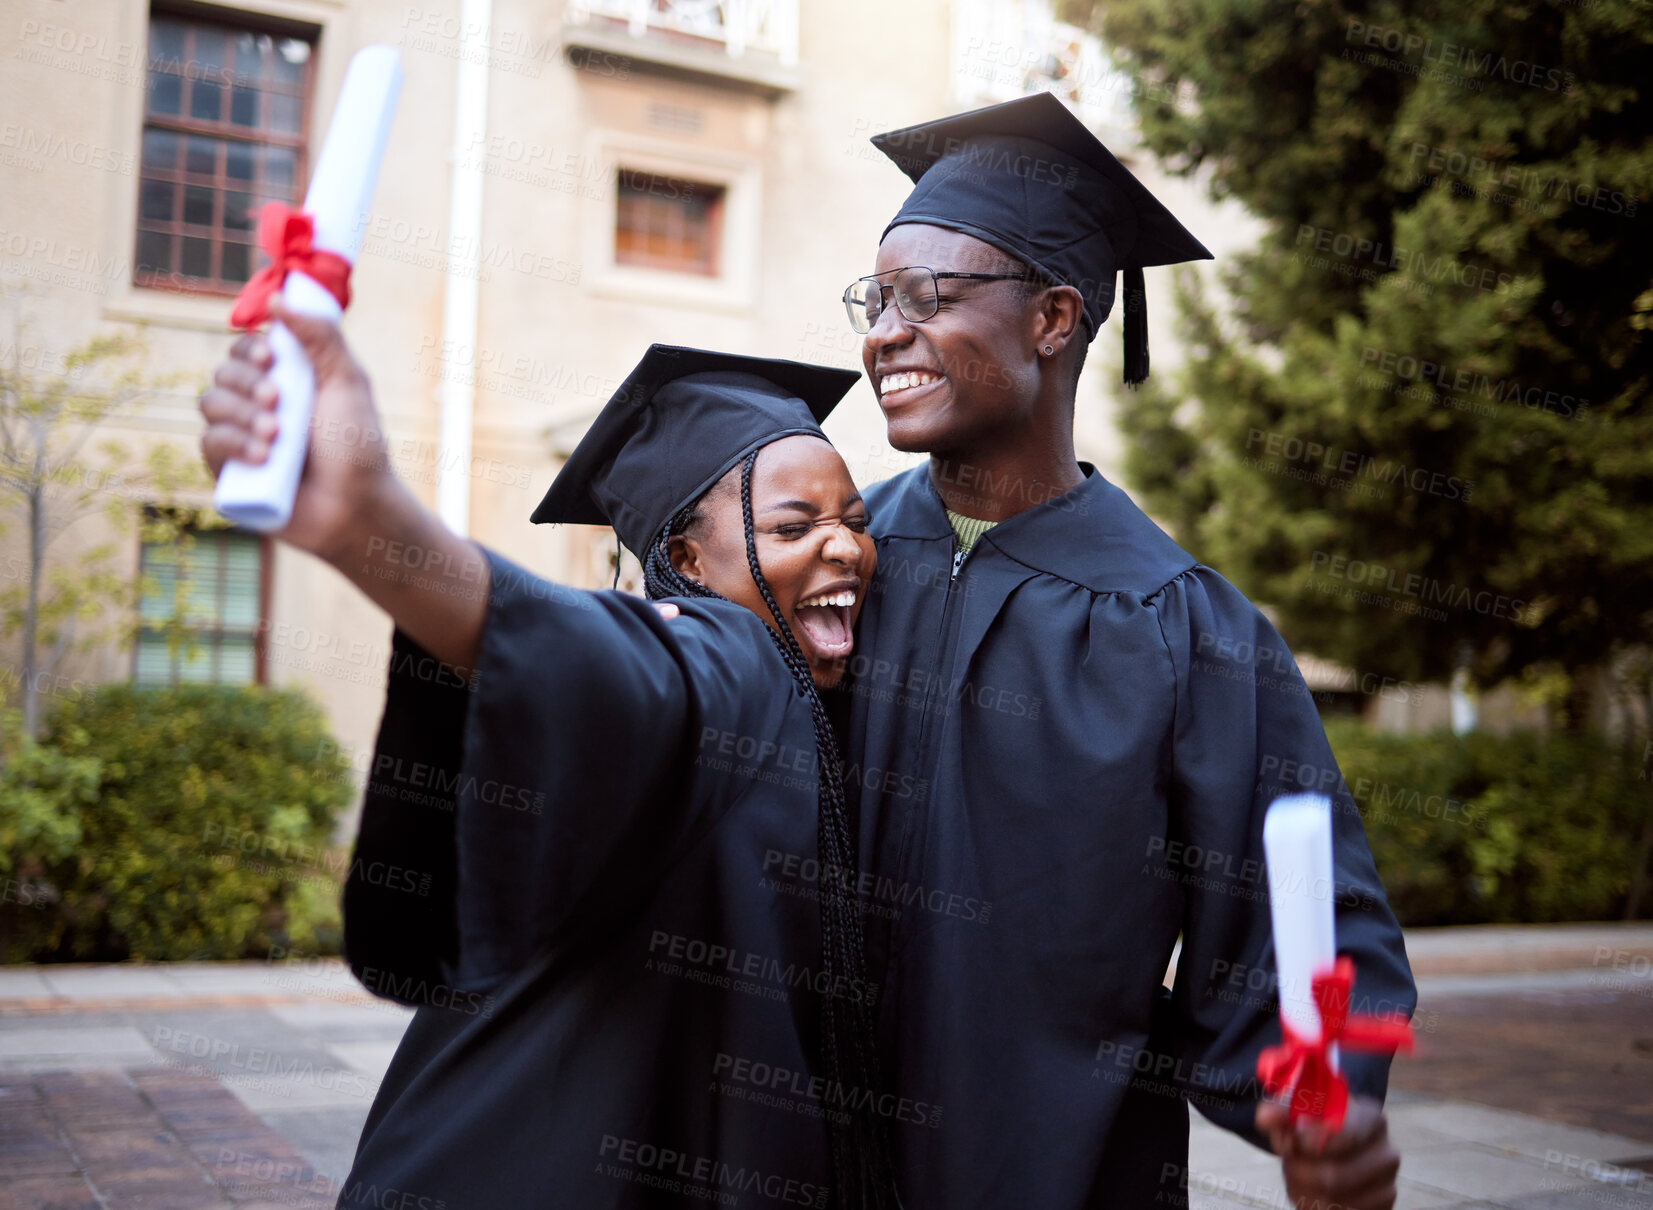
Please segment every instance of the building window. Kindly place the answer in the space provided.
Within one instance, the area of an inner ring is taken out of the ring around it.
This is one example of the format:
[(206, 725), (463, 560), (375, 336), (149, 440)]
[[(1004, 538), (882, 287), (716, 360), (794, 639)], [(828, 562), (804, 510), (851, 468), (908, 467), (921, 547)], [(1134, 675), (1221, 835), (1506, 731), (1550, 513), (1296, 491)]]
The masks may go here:
[(265, 590), (265, 542), (259, 535), (241, 530), (184, 528), (178, 540), (142, 542), (139, 574), (144, 578), (134, 662), (134, 681), (140, 685), (162, 685), (189, 682), (243, 684), (263, 682), (263, 655), (259, 645)]
[(618, 169), (615, 245), (615, 264), (710, 276), (718, 276), (726, 187), (622, 167)]
[(146, 106), (142, 140), (134, 277), (136, 285), (232, 294), (266, 261), (256, 247), (257, 214), (264, 201), (298, 202), (305, 179), (305, 141), (313, 39), (158, 13), (150, 17)]

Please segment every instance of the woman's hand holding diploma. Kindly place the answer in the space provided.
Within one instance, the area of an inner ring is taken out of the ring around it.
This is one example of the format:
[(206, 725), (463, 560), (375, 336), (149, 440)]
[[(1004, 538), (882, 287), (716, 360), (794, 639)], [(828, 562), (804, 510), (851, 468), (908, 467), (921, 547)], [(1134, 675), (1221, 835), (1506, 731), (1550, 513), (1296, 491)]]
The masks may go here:
[[(289, 311), (275, 297), (270, 310), (300, 341), (314, 368), (316, 388), (308, 451), (289, 521), (272, 536), (325, 560), (391, 615), (397, 626), (438, 659), (467, 674), (474, 667), (488, 602), (489, 567), (481, 547), (451, 532), (393, 473), (368, 377), (352, 356), (335, 324)], [(248, 333), (237, 340), (198, 403), (208, 426), (200, 442), (205, 461), (215, 476), (231, 457), (261, 465), (276, 434), (276, 387), (267, 375), (272, 356), (264, 333)], [(432, 567), (454, 569), (459, 578), (452, 593), (425, 588)], [(411, 566), (402, 552), (420, 550), (419, 566)]]

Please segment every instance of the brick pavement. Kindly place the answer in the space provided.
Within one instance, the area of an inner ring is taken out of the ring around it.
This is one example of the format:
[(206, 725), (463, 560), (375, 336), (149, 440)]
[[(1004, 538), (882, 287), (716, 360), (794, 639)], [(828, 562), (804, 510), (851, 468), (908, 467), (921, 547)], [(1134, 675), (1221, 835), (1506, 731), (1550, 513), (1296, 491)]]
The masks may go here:
[[(320, 1210), (333, 1204), (367, 1106), (408, 1014), (365, 995), (337, 962), (0, 969), (0, 1210)], [(1604, 925), (1538, 929), (1427, 930), (1407, 937), (1420, 982), (1422, 1055), (1396, 1065), (1389, 1117), (1403, 1160), (1399, 1210), (1653, 1210), (1653, 1030), (1653, 927)], [(1193, 1116), (1190, 1183), (1193, 1210), (1251, 1210), (1282, 1205), (1278, 1161)]]
[(213, 1078), (172, 1069), (137, 1069), (46, 1073), (0, 1083), (0, 1210), (276, 1210), (331, 1210), (334, 1191), (318, 1180), (297, 1150)]
[(1419, 1033), (1419, 1054), (1396, 1062), (1390, 1078), (1393, 1088), (1440, 1097), (1459, 1097), (1551, 1120), (1649, 1141), (1642, 1155), (1653, 1159), (1653, 994), (1653, 982), (1646, 987), (1627, 990), (1530, 991), (1488, 996), (1429, 998), (1424, 1003), (1430, 1030)]

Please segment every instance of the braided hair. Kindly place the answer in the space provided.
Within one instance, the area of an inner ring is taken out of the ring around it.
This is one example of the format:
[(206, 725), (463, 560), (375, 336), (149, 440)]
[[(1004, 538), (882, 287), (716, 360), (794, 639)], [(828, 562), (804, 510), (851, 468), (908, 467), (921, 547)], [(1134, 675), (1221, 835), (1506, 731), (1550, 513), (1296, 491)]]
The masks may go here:
[[(758, 451), (750, 452), (741, 466), (741, 501), (747, 559), (751, 575), (777, 625), (765, 628), (810, 703), (817, 745), (819, 771), (817, 841), (823, 876), (818, 884), (823, 943), (824, 986), (868, 988), (859, 907), (853, 889), (857, 882), (856, 863), (836, 738), (808, 664), (764, 577), (757, 556), (751, 497), (751, 479)], [(830, 994), (823, 997), (821, 1051), (828, 1095), (844, 1102), (845, 1110), (827, 1113), (838, 1208), (842, 1210), (886, 1210), (899, 1205), (885, 1124), (873, 1109), (881, 1085), (872, 1017), (865, 1002)], [(652, 543), (644, 563), (645, 592), (651, 600), (673, 595), (725, 599), (713, 589), (688, 578), (670, 563), (668, 541), (705, 519), (699, 500), (677, 513)]]

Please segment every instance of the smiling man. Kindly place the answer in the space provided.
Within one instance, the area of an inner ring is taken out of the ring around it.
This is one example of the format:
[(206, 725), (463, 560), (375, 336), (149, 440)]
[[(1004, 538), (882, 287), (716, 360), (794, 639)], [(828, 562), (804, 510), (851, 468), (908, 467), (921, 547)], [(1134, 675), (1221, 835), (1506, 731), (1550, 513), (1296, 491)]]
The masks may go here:
[[(1075, 387), (1087, 347), (1111, 312), (1123, 273), (1126, 381), (1141, 382), (1148, 367), (1142, 269), (1210, 255), (1053, 97), (1039, 96), (875, 138), (916, 186), (883, 235), (873, 272), (844, 293), (895, 448), (929, 453), (929, 463), (868, 490), (880, 565), (849, 677), (834, 696), (848, 720), (847, 751), (891, 776), (856, 782), (861, 865), (875, 901), (865, 903), (869, 975), (887, 988), (879, 1029), (885, 1069), (900, 1096), (940, 1107), (939, 1121), (893, 1125), (899, 1187), (907, 1209), (1037, 1206), (1044, 1210), (1186, 1204), (1187, 1105), (1282, 1155), (1289, 1195), (1356, 1207), (1392, 1205), (1398, 1159), (1384, 1132), (1387, 1059), (1344, 1055), (1354, 1097), (1345, 1128), (1326, 1141), (1287, 1126), (1280, 1108), (1260, 1103), (1253, 1072), (1259, 1048), (1279, 1040), (1261, 832), (1264, 809), (1277, 795), (1313, 789), (1334, 798), (1338, 940), (1358, 966), (1354, 1011), (1409, 1015), (1416, 1000), (1401, 938), (1314, 707), (1280, 637), (1239, 591), (1184, 552), (1073, 450)], [(1175, 986), (1161, 984), (1176, 951)]]

